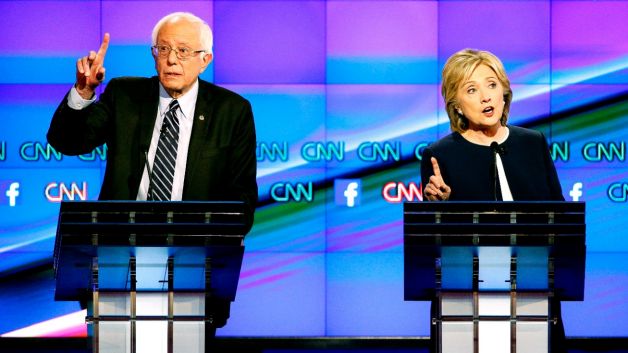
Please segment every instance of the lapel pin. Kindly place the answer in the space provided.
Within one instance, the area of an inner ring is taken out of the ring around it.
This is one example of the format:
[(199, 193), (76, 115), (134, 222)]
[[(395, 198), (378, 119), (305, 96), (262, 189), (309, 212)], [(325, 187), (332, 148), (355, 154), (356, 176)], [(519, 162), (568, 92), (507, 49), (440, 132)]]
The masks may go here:
[(200, 115), (199, 117), (199, 121), (200, 119), (201, 121), (205, 119), (204, 115)]

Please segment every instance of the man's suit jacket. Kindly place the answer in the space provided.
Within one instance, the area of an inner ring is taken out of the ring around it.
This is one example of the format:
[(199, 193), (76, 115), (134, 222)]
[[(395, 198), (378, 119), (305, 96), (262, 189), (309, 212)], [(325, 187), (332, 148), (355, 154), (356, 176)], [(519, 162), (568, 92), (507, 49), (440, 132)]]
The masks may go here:
[[(81, 110), (74, 110), (67, 105), (67, 95), (55, 112), (47, 137), (49, 142), (57, 151), (69, 155), (84, 154), (103, 144), (107, 144), (107, 164), (99, 200), (135, 200), (146, 163), (146, 153), (151, 140), (159, 102), (159, 78), (126, 78), (111, 79), (98, 101)], [(207, 201), (240, 200), (247, 204), (250, 217), (248, 226), (252, 226), (253, 214), (257, 197), (256, 168), (256, 140), (253, 116), (250, 104), (247, 100), (230, 91), (199, 79), (199, 89), (187, 160), (183, 191), (183, 200)]]

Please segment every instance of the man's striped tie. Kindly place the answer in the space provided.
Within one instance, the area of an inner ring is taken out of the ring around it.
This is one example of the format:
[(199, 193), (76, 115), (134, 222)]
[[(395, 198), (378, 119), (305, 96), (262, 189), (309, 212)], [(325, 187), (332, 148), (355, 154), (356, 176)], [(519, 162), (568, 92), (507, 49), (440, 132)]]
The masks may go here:
[(171, 199), (172, 189), (176, 162), (179, 134), (179, 121), (176, 113), (179, 108), (178, 100), (172, 100), (165, 115), (155, 156), (153, 166), (150, 192), (147, 200), (166, 201)]

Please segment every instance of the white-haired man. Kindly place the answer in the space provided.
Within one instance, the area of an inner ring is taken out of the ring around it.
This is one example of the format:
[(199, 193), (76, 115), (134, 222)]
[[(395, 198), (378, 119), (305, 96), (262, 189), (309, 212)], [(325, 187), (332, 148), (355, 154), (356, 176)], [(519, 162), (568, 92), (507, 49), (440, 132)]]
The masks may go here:
[[(110, 38), (106, 33), (99, 49), (77, 60), (75, 84), (54, 113), (47, 137), (49, 142), (57, 151), (70, 155), (85, 154), (106, 143), (108, 148), (106, 169), (99, 200), (243, 200), (247, 206), (247, 230), (251, 228), (257, 196), (256, 169), (256, 141), (253, 115), (250, 103), (239, 95), (197, 78), (213, 60), (211, 29), (203, 20), (189, 13), (177, 12), (164, 17), (155, 26), (152, 35), (152, 50), (157, 76), (152, 78), (126, 77), (112, 79), (97, 101), (95, 92), (105, 76), (104, 61)], [(216, 304), (215, 325), (220, 328), (225, 323), (229, 313), (229, 302)]]

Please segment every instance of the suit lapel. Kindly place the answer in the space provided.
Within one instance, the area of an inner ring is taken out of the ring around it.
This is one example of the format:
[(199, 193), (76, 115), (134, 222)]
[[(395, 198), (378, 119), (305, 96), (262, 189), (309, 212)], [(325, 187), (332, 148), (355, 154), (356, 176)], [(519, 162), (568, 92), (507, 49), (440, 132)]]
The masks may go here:
[(157, 77), (150, 78), (150, 87), (140, 102), (137, 103), (140, 105), (140, 136), (139, 145), (148, 150), (150, 143), (156, 119), (159, 100), (159, 89)]
[(212, 118), (214, 108), (213, 99), (211, 92), (211, 86), (206, 82), (199, 79), (199, 90), (196, 103), (188, 153), (184, 183), (183, 195), (185, 196), (186, 190), (190, 187), (189, 183), (192, 178), (190, 177), (198, 166), (203, 148), (206, 143)]
[(156, 119), (159, 100), (159, 87), (157, 77), (152, 77), (149, 82), (148, 88), (141, 100), (136, 103), (139, 105), (139, 149), (138, 153), (140, 154), (138, 159), (135, 159), (140, 162), (135, 164), (132, 171), (132, 175), (138, 180), (138, 188), (139, 186), (139, 182), (146, 163), (146, 156), (148, 152)]

